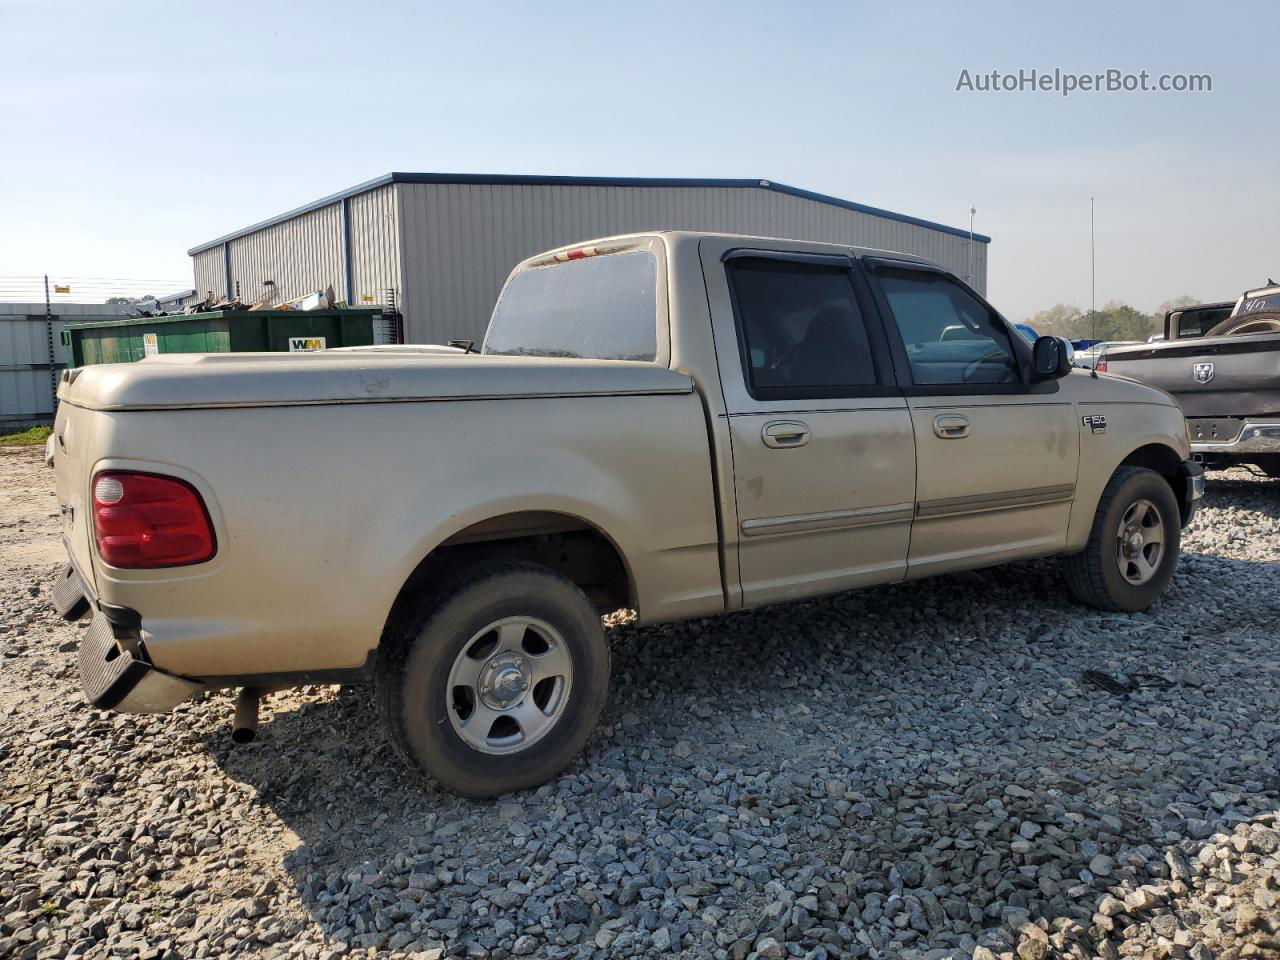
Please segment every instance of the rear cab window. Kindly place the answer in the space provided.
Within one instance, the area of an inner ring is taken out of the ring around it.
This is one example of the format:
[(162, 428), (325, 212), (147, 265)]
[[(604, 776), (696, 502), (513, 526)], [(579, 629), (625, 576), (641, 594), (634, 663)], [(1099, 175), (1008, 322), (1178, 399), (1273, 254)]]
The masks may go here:
[(1177, 331), (1179, 338), (1192, 338), (1201, 336), (1230, 315), (1231, 307), (1223, 308), (1187, 309), (1176, 315)]
[(617, 252), (597, 252), (589, 246), (537, 265), (522, 270), (511, 276), (494, 309), (481, 352), (492, 355), (578, 358), (653, 362), (659, 359), (658, 324), (659, 294), (659, 262), (653, 249), (628, 249)]

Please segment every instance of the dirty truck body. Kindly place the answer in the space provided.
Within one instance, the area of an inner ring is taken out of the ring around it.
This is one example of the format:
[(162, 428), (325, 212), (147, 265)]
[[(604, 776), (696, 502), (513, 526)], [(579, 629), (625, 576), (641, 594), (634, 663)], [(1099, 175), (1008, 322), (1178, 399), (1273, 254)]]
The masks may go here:
[(644, 623), (688, 618), (1040, 556), (1067, 555), (1067, 583), (1080, 599), (1110, 609), (1142, 609), (1166, 587), (1201, 484), (1177, 405), (1158, 389), (1070, 370), (1057, 342), (1030, 344), (961, 282), (915, 257), (814, 243), (681, 232), (607, 239), (530, 258), (507, 280), (481, 354), (441, 356), (397, 352), (176, 356), (67, 372), (50, 450), (70, 563), (54, 595), (64, 616), (93, 616), (81, 654), (82, 684), (95, 705), (126, 711), (166, 710), (202, 688), (245, 687), (241, 700), (281, 686), (372, 678), (395, 742), (424, 769), (458, 792), (481, 796), (540, 783), (570, 760), (585, 740), (608, 690), (608, 655), (599, 613), (629, 606)]
[(1208, 467), (1226, 467), (1242, 464), (1256, 465), (1275, 477), (1280, 477), (1280, 287), (1270, 287), (1243, 293), (1228, 316), (1201, 336), (1159, 343), (1110, 348), (1104, 356), (1108, 373), (1128, 377), (1166, 390), (1179, 401), (1187, 418), (1193, 453)]

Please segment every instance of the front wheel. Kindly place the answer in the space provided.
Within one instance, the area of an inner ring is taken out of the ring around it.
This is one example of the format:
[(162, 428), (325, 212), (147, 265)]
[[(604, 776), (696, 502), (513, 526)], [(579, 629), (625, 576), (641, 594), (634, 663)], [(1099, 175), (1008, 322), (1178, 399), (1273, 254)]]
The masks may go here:
[(537, 786), (555, 775), (580, 751), (598, 718), (608, 693), (609, 654), (599, 615), (575, 584), (549, 569), (530, 563), (502, 562), (470, 568), (429, 596), (392, 637), (379, 658), (377, 677), (378, 699), (394, 742), (418, 767), (452, 791), (469, 797), (486, 797)]
[(1171, 485), (1159, 473), (1141, 467), (1121, 467), (1111, 478), (1100, 499), (1088, 542), (1083, 552), (1063, 558), (1065, 582), (1076, 599), (1090, 606), (1107, 611), (1132, 612), (1147, 609), (1168, 587), (1176, 567), (1180, 548), (1181, 516)]

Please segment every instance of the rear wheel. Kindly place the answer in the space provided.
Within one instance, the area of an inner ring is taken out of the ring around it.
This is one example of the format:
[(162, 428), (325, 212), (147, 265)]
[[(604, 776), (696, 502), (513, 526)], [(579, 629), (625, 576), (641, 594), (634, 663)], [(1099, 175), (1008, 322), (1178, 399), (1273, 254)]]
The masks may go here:
[(378, 662), (378, 699), (394, 742), (416, 765), (448, 789), (467, 796), (487, 797), (535, 786), (555, 775), (576, 755), (589, 736), (607, 696), (610, 658), (599, 615), (575, 584), (549, 569), (528, 563), (501, 562), (470, 568), (430, 595), (387, 642)]
[(1064, 558), (1064, 575), (1070, 591), (1079, 601), (1102, 610), (1132, 612), (1146, 609), (1165, 591), (1174, 574), (1180, 549), (1181, 516), (1170, 483), (1149, 468), (1122, 467), (1112, 476), (1099, 502), (1087, 547), (1080, 553)]

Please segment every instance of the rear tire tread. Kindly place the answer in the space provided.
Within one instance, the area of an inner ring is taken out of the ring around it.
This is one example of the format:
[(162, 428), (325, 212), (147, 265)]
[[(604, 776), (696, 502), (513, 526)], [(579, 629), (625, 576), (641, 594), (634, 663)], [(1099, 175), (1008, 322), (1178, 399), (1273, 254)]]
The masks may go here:
[(574, 681), (581, 684), (582, 710), (590, 721), (588, 730), (553, 730), (528, 749), (533, 752), (543, 746), (553, 746), (556, 740), (585, 741), (607, 697), (609, 652), (597, 614), (585, 595), (576, 584), (549, 568), (523, 561), (485, 561), (459, 569), (441, 579), (396, 622), (391, 623), (381, 645), (375, 669), (375, 693), (381, 718), (395, 747), (409, 764), (429, 775), (451, 792), (474, 798), (490, 797), (535, 786), (555, 775), (581, 748), (580, 741), (566, 757), (563, 745), (554, 749), (544, 771), (537, 774), (527, 769), (510, 775), (484, 775), (462, 769), (445, 756), (427, 756), (415, 749), (407, 724), (405, 674), (418, 642), (445, 643), (448, 633), (433, 637), (436, 620), (448, 612), (452, 601), (486, 591), (501, 597), (497, 582), (515, 575), (543, 579), (551, 589), (569, 588), (595, 621), (603, 667), (603, 688), (593, 688), (586, 663), (578, 665), (583, 674)]

